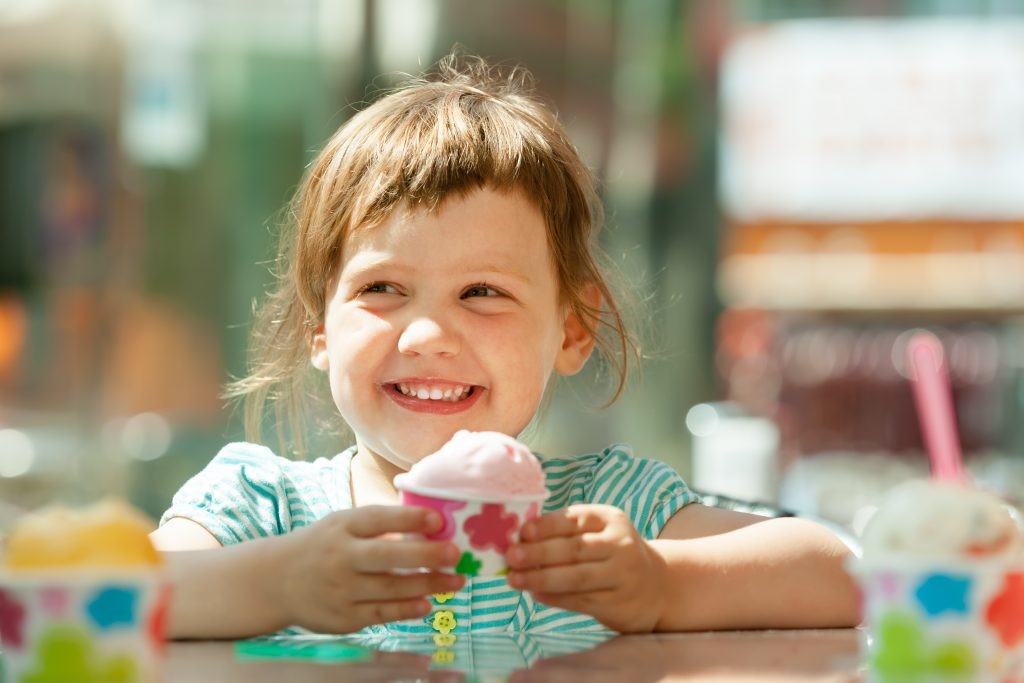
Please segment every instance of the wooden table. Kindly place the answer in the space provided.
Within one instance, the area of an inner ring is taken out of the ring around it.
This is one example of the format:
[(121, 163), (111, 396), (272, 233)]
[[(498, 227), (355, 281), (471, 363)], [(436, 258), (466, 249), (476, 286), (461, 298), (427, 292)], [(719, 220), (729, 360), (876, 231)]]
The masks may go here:
[[(315, 661), (290, 657), (265, 659), (240, 657), (233, 642), (177, 642), (170, 644), (164, 679), (166, 683), (205, 681), (239, 682), (280, 681), (299, 683), (310, 681), (493, 681), (547, 681), (647, 683), (657, 681), (826, 681), (868, 681), (859, 651), (860, 637), (856, 629), (833, 630), (732, 632), (617, 636), (584, 651), (540, 657), (530, 662), (510, 662), (505, 654), (489, 655), (489, 648), (504, 649), (503, 644), (474, 638), (471, 655), (457, 649), (446, 660), (423, 652), (368, 650), (354, 661)], [(503, 658), (511, 663), (504, 670), (496, 661)], [(538, 639), (543, 647), (544, 636), (525, 636)]]

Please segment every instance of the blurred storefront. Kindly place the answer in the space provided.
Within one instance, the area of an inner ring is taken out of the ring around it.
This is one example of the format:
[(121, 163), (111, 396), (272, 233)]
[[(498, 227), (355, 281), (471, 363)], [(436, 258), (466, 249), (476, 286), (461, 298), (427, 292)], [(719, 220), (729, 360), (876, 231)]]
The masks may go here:
[(1024, 322), (1024, 196), (1020, 191), (1024, 165), (1024, 20), (975, 10), (958, 16), (820, 17), (752, 22), (733, 38), (722, 65), (720, 194), (726, 219), (717, 282), (726, 309), (718, 320), (715, 362), (729, 400), (778, 427), (779, 503), (857, 527), (888, 485), (928, 471), (903, 357), (909, 330), (928, 327), (941, 337), (951, 375), (961, 440), (976, 478), (1020, 505), (1024, 482), (1020, 343)]

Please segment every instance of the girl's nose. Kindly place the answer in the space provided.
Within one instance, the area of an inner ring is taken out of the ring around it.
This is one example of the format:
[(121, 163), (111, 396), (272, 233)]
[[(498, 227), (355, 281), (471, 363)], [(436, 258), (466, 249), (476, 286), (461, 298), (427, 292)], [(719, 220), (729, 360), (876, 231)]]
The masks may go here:
[(450, 326), (430, 317), (420, 317), (411, 321), (402, 332), (398, 341), (398, 349), (402, 354), (417, 355), (429, 355), (452, 356), (457, 355), (461, 349), (461, 342), (459, 336)]

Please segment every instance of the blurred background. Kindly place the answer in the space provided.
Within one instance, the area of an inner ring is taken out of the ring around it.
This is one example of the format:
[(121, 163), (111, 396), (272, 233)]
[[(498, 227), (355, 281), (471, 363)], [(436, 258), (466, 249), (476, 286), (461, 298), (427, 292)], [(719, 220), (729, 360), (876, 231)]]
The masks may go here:
[[(22, 511), (56, 500), (77, 503), (116, 493), (157, 518), (175, 490), (228, 440), (242, 438), (240, 414), (218, 397), (225, 380), (242, 374), (252, 302), (267, 288), (279, 214), (320, 144), (376, 91), (435, 62), (457, 43), (495, 62), (526, 65), (599, 178), (608, 217), (603, 242), (639, 299), (646, 364), (617, 405), (601, 410), (607, 394), (593, 388), (598, 368), (563, 384), (527, 439), (548, 454), (592, 452), (614, 441), (633, 443), (638, 455), (664, 459), (702, 490), (819, 515), (855, 529), (885, 487), (927, 470), (901, 357), (908, 330), (926, 326), (942, 338), (949, 361), (961, 434), (975, 476), (1016, 500), (1024, 491), (1024, 345), (1024, 6), (1016, 0), (507, 0), (0, 0), (0, 532)], [(343, 437), (318, 435), (311, 456), (332, 455), (348, 444)]]

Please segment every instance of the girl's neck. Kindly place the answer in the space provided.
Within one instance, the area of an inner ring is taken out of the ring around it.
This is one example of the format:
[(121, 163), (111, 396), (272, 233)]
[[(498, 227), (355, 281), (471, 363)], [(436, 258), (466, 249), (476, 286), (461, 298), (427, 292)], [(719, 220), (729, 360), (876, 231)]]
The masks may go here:
[(367, 449), (359, 449), (352, 460), (351, 473), (352, 501), (354, 506), (359, 506), (385, 504), (389, 505), (398, 503), (398, 495), (393, 482), (395, 477), (404, 471), (389, 461), (379, 456)]

